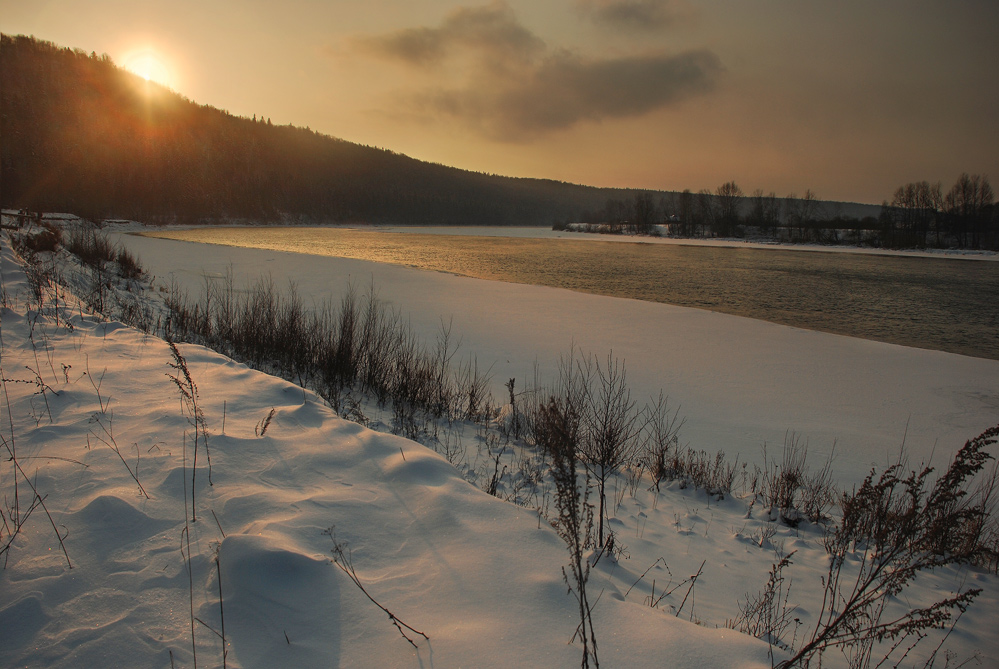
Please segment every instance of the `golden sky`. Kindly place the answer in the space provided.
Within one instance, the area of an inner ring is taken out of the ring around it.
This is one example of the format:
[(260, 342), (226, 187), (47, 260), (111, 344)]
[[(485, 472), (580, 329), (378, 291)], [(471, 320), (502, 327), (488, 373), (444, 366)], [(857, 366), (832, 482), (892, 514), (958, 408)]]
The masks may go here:
[(999, 3), (994, 0), (727, 0), (510, 0), (506, 1), (308, 0), (170, 0), (0, 0), (0, 30), (110, 55), (116, 63), (165, 84), (193, 100), (245, 116), (261, 116), (430, 161), (496, 174), (548, 178), (600, 186), (701, 190), (734, 179), (748, 194), (757, 188), (783, 195), (812, 189), (823, 199), (879, 203), (900, 185), (915, 180), (943, 181), (945, 192), (961, 172), (988, 174), (999, 182)]

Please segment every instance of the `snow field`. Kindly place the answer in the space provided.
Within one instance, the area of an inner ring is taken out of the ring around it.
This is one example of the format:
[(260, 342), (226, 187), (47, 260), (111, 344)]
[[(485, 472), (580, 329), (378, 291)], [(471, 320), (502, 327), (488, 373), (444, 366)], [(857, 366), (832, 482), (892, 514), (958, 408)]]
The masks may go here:
[[(229, 666), (576, 666), (581, 650), (567, 643), (579, 618), (559, 571), (568, 556), (560, 540), (535, 513), (500, 501), (467, 484), (443, 458), (417, 444), (339, 420), (311, 394), (199, 347), (182, 345), (209, 426), (213, 485), (209, 485), (205, 451), (199, 453), (196, 494), (198, 521), (190, 524), (195, 616), (221, 630), (218, 575), (221, 571)], [(15, 541), (0, 580), (0, 665), (48, 666), (190, 666), (192, 662), (184, 506), (191, 482), (190, 422), (170, 379), (172, 355), (164, 342), (115, 323), (102, 324), (76, 313), (71, 330), (29, 310), (26, 287), (4, 247), (3, 279), (12, 303), (2, 314), (3, 374), (25, 382), (7, 383), (19, 459), (26, 458), (75, 566), (68, 570), (51, 526), (39, 509)], [(915, 421), (913, 440), (929, 434), (935, 419), (953, 433), (991, 417), (995, 381), (988, 366), (965, 365), (968, 359), (852, 340), (762, 324), (775, 342), (769, 356), (743, 351), (748, 370), (719, 371), (738, 360), (727, 347), (758, 335), (756, 322), (689, 310), (665, 309), (677, 338), (640, 356), (650, 332), (665, 323), (640, 304), (605, 297), (590, 314), (571, 315), (594, 305), (571, 294), (380, 269), (375, 281), (383, 298), (416, 310), (413, 322), (433, 336), (442, 304), (456, 312), (455, 330), (481, 361), (491, 353), (497, 386), (517, 372), (528, 378), (529, 350), (564, 353), (562, 336), (588, 317), (580, 345), (597, 352), (607, 339), (638, 331), (626, 345), (630, 382), (644, 390), (668, 364), (678, 368), (669, 378), (680, 392), (717, 399), (702, 410), (680, 397), (692, 446), (712, 450), (727, 442), (700, 439), (730, 429), (748, 443), (755, 427), (738, 432), (738, 420), (763, 428), (781, 412), (763, 410), (747, 389), (760, 386), (770, 406), (808, 407), (805, 429), (885, 430), (875, 419), (914, 398), (933, 415)], [(797, 552), (788, 571), (794, 615), (809, 623), (826, 563), (821, 526), (774, 527), (763, 508), (740, 499), (719, 500), (672, 483), (657, 494), (646, 482), (631, 489), (622, 475), (609, 490), (611, 524), (625, 553), (598, 563), (589, 583), (601, 660), (608, 666), (769, 666), (768, 644), (723, 627), (747, 595), (762, 589), (776, 550)], [(194, 266), (223, 267), (236, 256), (238, 272), (297, 269), (315, 292), (337, 290), (345, 268), (366, 285), (375, 270), (365, 264), (323, 263), (287, 254), (257, 255), (166, 246), (139, 252), (147, 266), (169, 267), (196, 292), (203, 276)], [(960, 661), (980, 649), (986, 665), (999, 656), (993, 627), (999, 606), (996, 578), (979, 570), (929, 574), (905, 600), (915, 602), (973, 584), (986, 590), (948, 640)], [(414, 649), (329, 559), (331, 525), (338, 540), (348, 542), (359, 579), (378, 601), (431, 638)], [(219, 666), (223, 649), (215, 632), (195, 622), (199, 664)], [(111, 424), (117, 445), (151, 499), (144, 498), (117, 453), (96, 438)], [(824, 353), (807, 382), (796, 381), (812, 345)], [(880, 391), (890, 396), (870, 412), (855, 405)], [(52, 390), (40, 396), (31, 367)], [(465, 442), (475, 442), (473, 426), (458, 426)], [(263, 437), (258, 434), (272, 408), (275, 414)], [(795, 396), (809, 383), (819, 396)], [(857, 378), (871, 385), (850, 391)], [(9, 493), (9, 468), (0, 480)]]
[[(221, 628), (217, 575), (220, 570), (229, 666), (575, 666), (580, 650), (567, 644), (575, 624), (575, 609), (560, 578), (565, 551), (556, 534), (529, 510), (504, 503), (467, 484), (444, 459), (418, 444), (342, 421), (300, 389), (196, 346), (180, 346), (197, 389), (210, 432), (211, 486), (205, 451), (199, 453), (193, 522), (188, 522), (195, 618), (198, 661), (202, 666), (221, 665)], [(69, 327), (25, 309), (23, 303), (2, 311), (4, 375), (30, 381), (35, 363), (29, 331), (40, 351), (45, 397), (30, 383), (7, 383), (18, 460), (29, 466), (74, 565), (70, 569), (53, 530), (40, 511), (29, 519), (11, 547), (0, 581), (2, 591), (0, 664), (34, 666), (192, 666), (190, 604), (185, 535), (185, 492), (192, 494), (192, 428), (171, 380), (171, 352), (165, 343), (120, 325), (73, 316)], [(612, 664), (651, 665), (669, 658), (683, 666), (703, 666), (708, 658), (736, 666), (766, 665), (766, 644), (729, 630), (701, 628), (607, 593), (598, 610), (602, 656)], [(339, 541), (347, 540), (360, 580), (378, 601), (431, 638), (415, 650), (329, 560), (331, 525)], [(148, 496), (148, 500), (111, 447), (98, 441), (105, 424)], [(11, 281), (11, 265), (4, 263), (5, 288), (15, 294), (22, 286)], [(256, 436), (271, 407), (276, 412), (264, 436)], [(9, 495), (9, 468), (3, 482)]]

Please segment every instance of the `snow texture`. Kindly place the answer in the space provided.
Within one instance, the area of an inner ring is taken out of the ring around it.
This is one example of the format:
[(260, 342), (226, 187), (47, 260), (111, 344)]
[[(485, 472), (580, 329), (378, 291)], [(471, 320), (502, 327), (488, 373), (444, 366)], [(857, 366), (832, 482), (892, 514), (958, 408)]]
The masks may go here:
[[(228, 667), (446, 667), (577, 666), (582, 651), (570, 642), (579, 615), (561, 577), (568, 555), (559, 537), (536, 512), (501, 501), (468, 484), (445, 459), (419, 444), (341, 420), (313, 394), (197, 346), (180, 345), (208, 425), (211, 471), (201, 442), (196, 477), (192, 468), (194, 427), (172, 380), (172, 353), (165, 342), (114, 322), (103, 323), (79, 310), (68, 322), (32, 311), (24, 275), (3, 245), (2, 364), (10, 425), (2, 428), (44, 500), (55, 526), (36, 508), (17, 536), (0, 571), (0, 665), (42, 667), (192, 667), (192, 624), (200, 666), (221, 666), (223, 613)], [(545, 374), (570, 344), (601, 354), (610, 349), (627, 361), (633, 391), (638, 398), (666, 388), (688, 418), (682, 437), (698, 448), (755, 455), (764, 441), (780, 444), (788, 428), (807, 436), (817, 459), (837, 440), (836, 471), (849, 482), (888, 458), (904, 436), (913, 456), (945, 456), (994, 421), (999, 413), (999, 363), (800, 330), (715, 313), (454, 277), (368, 263), (127, 237), (125, 242), (163, 283), (171, 278), (197, 291), (208, 276), (233, 268), (237, 281), (270, 273), (278, 286), (293, 278), (306, 301), (373, 281), (381, 297), (405, 310), (417, 331), (432, 338), (442, 318), (452, 318), (464, 352), (491, 366), (495, 383), (530, 378), (535, 359)], [(769, 644), (725, 627), (746, 595), (762, 588), (776, 551), (797, 550), (793, 570), (795, 615), (810, 621), (825, 566), (820, 527), (775, 528), (760, 508), (673, 485), (659, 493), (641, 484), (631, 493), (623, 479), (614, 481), (611, 523), (626, 553), (599, 561), (590, 582), (600, 659), (605, 666), (764, 667), (772, 664)], [(994, 624), (999, 607), (997, 578), (978, 569), (931, 574), (912, 597), (939, 595), (971, 583), (986, 590), (948, 641), (961, 660), (980, 650), (986, 665), (999, 660)], [(346, 543), (359, 580), (377, 601), (430, 638), (412, 646), (330, 559), (333, 540)], [(10, 495), (10, 464), (5, 462), (1, 484)], [(648, 605), (666, 589), (681, 585), (654, 608)], [(695, 586), (682, 585), (704, 562)], [(56, 531), (63, 537), (72, 568), (62, 553)], [(275, 416), (261, 436), (261, 425), (273, 408)]]

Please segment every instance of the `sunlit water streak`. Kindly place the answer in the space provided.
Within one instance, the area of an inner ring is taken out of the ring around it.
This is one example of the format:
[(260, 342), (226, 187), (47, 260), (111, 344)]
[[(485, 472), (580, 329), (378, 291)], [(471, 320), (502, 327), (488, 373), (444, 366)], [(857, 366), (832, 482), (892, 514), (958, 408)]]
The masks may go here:
[(154, 236), (191, 241), (384, 262), (486, 279), (565, 288), (571, 290), (714, 310), (798, 327), (985, 358), (999, 359), (999, 263), (952, 259), (811, 252), (766, 248), (733, 248), (572, 240), (411, 234), (335, 228), (214, 228), (157, 231)]

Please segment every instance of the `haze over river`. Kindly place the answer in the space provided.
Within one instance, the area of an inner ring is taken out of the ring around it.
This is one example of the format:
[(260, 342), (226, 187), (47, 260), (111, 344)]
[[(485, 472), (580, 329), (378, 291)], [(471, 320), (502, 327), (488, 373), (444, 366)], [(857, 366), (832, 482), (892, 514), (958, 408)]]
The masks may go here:
[(577, 291), (701, 308), (798, 327), (985, 358), (999, 359), (999, 264), (958, 258), (816, 252), (781, 248), (727, 247), (614, 241), (385, 232), (361, 229), (282, 227), (214, 227), (154, 232), (155, 237), (391, 263), (478, 278), (565, 288)]

